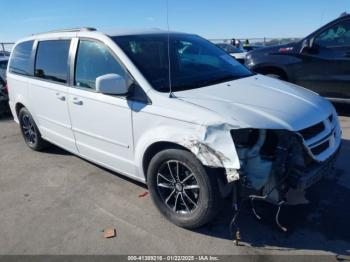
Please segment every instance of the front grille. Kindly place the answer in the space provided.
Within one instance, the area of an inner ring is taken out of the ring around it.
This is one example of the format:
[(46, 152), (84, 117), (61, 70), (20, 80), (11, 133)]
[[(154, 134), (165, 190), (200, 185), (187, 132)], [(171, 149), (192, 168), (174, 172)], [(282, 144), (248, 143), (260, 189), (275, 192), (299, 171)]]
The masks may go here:
[(310, 157), (318, 161), (325, 161), (336, 151), (340, 144), (341, 138), (341, 131), (339, 125), (339, 123), (336, 118), (336, 115), (331, 114), (321, 122), (314, 125), (298, 131), (299, 135), (303, 138), (303, 142), (305, 147), (309, 153)]
[(306, 141), (307, 140), (315, 136), (325, 130), (325, 126), (323, 122), (321, 122), (308, 128), (304, 129), (298, 132), (303, 136), (303, 137)]
[(322, 153), (324, 151), (329, 148), (329, 142), (328, 140), (315, 147), (311, 149), (311, 150), (314, 155), (318, 155)]

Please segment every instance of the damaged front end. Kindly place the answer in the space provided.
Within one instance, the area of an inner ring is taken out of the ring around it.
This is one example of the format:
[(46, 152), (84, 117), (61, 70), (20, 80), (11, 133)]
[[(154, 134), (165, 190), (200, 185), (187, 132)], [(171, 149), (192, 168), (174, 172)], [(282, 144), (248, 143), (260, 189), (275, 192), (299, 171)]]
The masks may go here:
[(304, 197), (306, 189), (314, 184), (324, 177), (332, 174), (334, 163), (340, 147), (341, 136), (341, 132), (338, 121), (336, 117), (331, 116), (322, 122), (297, 132), (293, 132), (285, 130), (247, 129), (239, 129), (231, 130), (232, 138), (235, 144), (241, 167), (239, 171), (240, 180), (235, 182), (234, 199), (234, 204), (236, 213), (230, 226), (234, 225), (235, 221), (240, 209), (239, 207), (243, 200), (250, 200), (253, 213), (258, 219), (262, 219), (257, 213), (254, 207), (254, 200), (261, 200), (266, 201), (278, 206), (276, 217), (276, 222), (281, 230), (286, 231), (288, 230), (279, 223), (279, 215), (282, 204), (287, 204), (294, 205), (308, 202)]
[(281, 201), (291, 204), (299, 204), (291, 197), (296, 196), (290, 192), (297, 192), (302, 193), (309, 187), (331, 172), (338, 151), (340, 146), (341, 133), (337, 119), (331, 115), (327, 120), (297, 132), (293, 132), (285, 130), (268, 130), (246, 129), (231, 130), (232, 138), (235, 143), (241, 166), (239, 171), (240, 175), (240, 182), (246, 194), (262, 197), (267, 201), (276, 204), (281, 203)]

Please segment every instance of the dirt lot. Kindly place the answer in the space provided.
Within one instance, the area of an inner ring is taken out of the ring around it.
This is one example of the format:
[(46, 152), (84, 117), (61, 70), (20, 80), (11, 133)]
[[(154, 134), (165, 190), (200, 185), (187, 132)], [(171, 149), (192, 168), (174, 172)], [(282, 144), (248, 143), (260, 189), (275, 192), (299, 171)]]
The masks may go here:
[[(350, 256), (350, 164), (350, 115), (346, 107), (338, 107), (341, 116), (343, 132), (343, 144), (336, 168), (336, 179), (322, 181), (313, 187), (307, 194), (310, 204), (294, 207), (288, 207), (282, 210), (281, 222), (289, 228), (288, 233), (282, 233), (275, 225), (271, 207), (259, 205), (258, 210), (264, 215), (264, 221), (258, 222), (247, 208), (239, 219), (243, 241), (240, 247), (234, 246), (228, 230), (228, 225), (232, 215), (229, 202), (225, 203), (225, 207), (216, 220), (212, 224), (200, 229), (192, 231), (176, 227), (161, 216), (153, 205), (149, 196), (139, 198), (146, 188), (119, 175), (92, 164), (56, 147), (52, 147), (43, 153), (36, 153), (27, 148), (22, 139), (17, 125), (8, 117), (0, 119), (0, 254), (216, 254), (330, 254), (345, 257)], [(117, 237), (112, 239), (104, 239), (101, 230), (111, 227), (117, 228)]]

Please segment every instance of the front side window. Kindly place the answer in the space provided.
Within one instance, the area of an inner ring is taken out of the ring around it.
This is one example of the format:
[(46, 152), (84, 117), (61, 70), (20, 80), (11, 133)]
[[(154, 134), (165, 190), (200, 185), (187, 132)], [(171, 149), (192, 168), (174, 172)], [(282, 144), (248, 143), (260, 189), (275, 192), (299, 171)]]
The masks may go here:
[(93, 89), (95, 89), (96, 79), (101, 76), (112, 73), (117, 74), (123, 77), (127, 80), (128, 78), (126, 70), (122, 66), (111, 53), (109, 49), (105, 45), (101, 43), (89, 40), (81, 40), (79, 44), (76, 61), (75, 76), (75, 85), (78, 87)]
[[(202, 87), (250, 76), (252, 75), (251, 71), (242, 65), (224, 51), (213, 44), (202, 38), (194, 35), (180, 34), (170, 34), (169, 39), (167, 34), (148, 34), (143, 35), (119, 36), (111, 37), (117, 44), (129, 57), (155, 89), (161, 92), (169, 92), (169, 65), (170, 63), (171, 83), (172, 91), (179, 91)], [(168, 46), (168, 38), (169, 40), (169, 49)]]
[(33, 41), (26, 41), (28, 42), (23, 42), (18, 44), (13, 51), (13, 52), (10, 63), (9, 72), (14, 73), (22, 75), (32, 75), (32, 68), (31, 57), (33, 45)]
[(68, 59), (70, 44), (70, 40), (48, 40), (39, 42), (37, 50), (35, 68), (35, 75), (36, 77), (44, 79), (61, 83), (67, 83), (68, 75)]
[(323, 47), (341, 47), (350, 46), (350, 20), (346, 20), (346, 21), (341, 22), (327, 29), (318, 36), (315, 39), (315, 43), (320, 46)]

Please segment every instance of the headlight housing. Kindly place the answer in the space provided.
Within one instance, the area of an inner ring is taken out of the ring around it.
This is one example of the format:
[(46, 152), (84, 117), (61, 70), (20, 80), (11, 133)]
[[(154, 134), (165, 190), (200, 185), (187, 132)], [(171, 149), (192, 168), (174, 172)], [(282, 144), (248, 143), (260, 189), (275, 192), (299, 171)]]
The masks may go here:
[(244, 129), (235, 129), (231, 130), (231, 134), (234, 144), (239, 147), (250, 147), (254, 145), (257, 141), (259, 134), (259, 130), (257, 129), (246, 128)]

